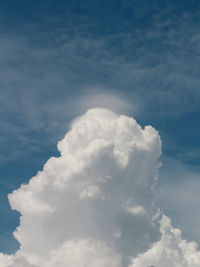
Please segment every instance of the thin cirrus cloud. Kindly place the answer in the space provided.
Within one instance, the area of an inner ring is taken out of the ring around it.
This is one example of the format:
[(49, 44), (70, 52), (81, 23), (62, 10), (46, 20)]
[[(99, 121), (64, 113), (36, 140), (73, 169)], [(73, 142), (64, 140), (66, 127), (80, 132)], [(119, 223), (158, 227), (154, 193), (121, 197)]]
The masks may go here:
[[(100, 98), (104, 101), (104, 107), (118, 111), (115, 106), (120, 106), (120, 112), (126, 113), (123, 101), (112, 103), (112, 98), (102, 97), (105, 91), (111, 95), (127, 96), (130, 102), (137, 103), (136, 111), (139, 107), (139, 115), (146, 120), (151, 119), (175, 118), (191, 111), (198, 111), (199, 103), (199, 88), (200, 82), (198, 70), (199, 62), (199, 25), (195, 21), (194, 17), (200, 17), (195, 8), (194, 14), (187, 12), (178, 17), (169, 7), (156, 13), (155, 6), (151, 6), (153, 13), (150, 25), (142, 30), (132, 21), (123, 20), (119, 22), (113, 19), (111, 24), (118, 29), (107, 35), (101, 31), (102, 25), (99, 21), (85, 14), (83, 24), (77, 12), (73, 13), (67, 9), (65, 10), (72, 20), (67, 17), (64, 24), (62, 18), (56, 13), (54, 18), (57, 23), (52, 25), (51, 16), (44, 14), (43, 18), (48, 27), (43, 29), (38, 19), (32, 24), (25, 24), (26, 34), (22, 33), (18, 36), (4, 34), (0, 39), (1, 61), (0, 65), (1, 69), (0, 115), (2, 119), (0, 125), (3, 130), (0, 139), (4, 153), (1, 162), (22, 157), (25, 150), (35, 151), (45, 144), (38, 143), (39, 138), (30, 137), (30, 133), (43, 134), (49, 138), (47, 147), (52, 145), (52, 140), (58, 140), (67, 129), (66, 118), (62, 115), (67, 113), (71, 118), (78, 115), (75, 110), (82, 112), (89, 108), (98, 106)], [(146, 7), (140, 8), (138, 2), (132, 5), (126, 1), (122, 4), (133, 11), (137, 10), (137, 16), (142, 16), (147, 12)], [(97, 98), (92, 92), (93, 96), (87, 99), (88, 95), (87, 90), (96, 87), (104, 89), (97, 91)], [(13, 152), (9, 144), (14, 143), (16, 139), (19, 145)], [(76, 99), (80, 96), (85, 100), (76, 105)], [(43, 8), (47, 8), (46, 4), (42, 4)], [(75, 109), (73, 103), (75, 98)], [(64, 7), (69, 6), (63, 3)], [(107, 26), (105, 21), (105, 31)]]
[(143, 130), (133, 118), (117, 114), (108, 110), (100, 108), (96, 108), (88, 111), (83, 115), (74, 120), (69, 131), (62, 140), (58, 143), (59, 157), (52, 157), (45, 164), (43, 170), (37, 173), (27, 184), (23, 184), (9, 196), (11, 208), (21, 212), (20, 222), (14, 234), (20, 245), (20, 249), (13, 255), (0, 254), (0, 262), (2, 267), (51, 267), (55, 266), (62, 267), (66, 266), (77, 267), (85, 266), (90, 267), (141, 267), (154, 266), (165, 267), (169, 266), (180, 267), (197, 267), (200, 260), (200, 254), (197, 250), (196, 243), (187, 242), (181, 238), (181, 232), (171, 226), (171, 221), (154, 204), (154, 190), (161, 164), (159, 160), (161, 153), (161, 141), (158, 133), (152, 126), (146, 126)]

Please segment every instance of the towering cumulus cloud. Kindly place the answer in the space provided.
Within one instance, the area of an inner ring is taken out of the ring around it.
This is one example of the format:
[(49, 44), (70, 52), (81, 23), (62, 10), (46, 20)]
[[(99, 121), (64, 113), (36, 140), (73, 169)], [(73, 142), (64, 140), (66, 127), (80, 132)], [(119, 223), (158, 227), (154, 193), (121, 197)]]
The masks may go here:
[(110, 111), (102, 109), (92, 109), (74, 121), (69, 132), (57, 145), (61, 156), (57, 158), (53, 157), (48, 160), (43, 169), (25, 185), (14, 191), (9, 197), (11, 207), (21, 213), (19, 226), (14, 233), (15, 238), (20, 242), (20, 248), (15, 255), (0, 254), (0, 267), (121, 267), (145, 267), (150, 266), (163, 267), (167, 266), (182, 267), (193, 267), (200, 266), (200, 256), (195, 243), (188, 243), (181, 239), (181, 235), (179, 230), (172, 228), (170, 220), (155, 208), (153, 194), (156, 181), (158, 177), (158, 170), (160, 166), (159, 157), (161, 153), (161, 142), (158, 134), (150, 125), (142, 129), (135, 120), (126, 116), (120, 116)]

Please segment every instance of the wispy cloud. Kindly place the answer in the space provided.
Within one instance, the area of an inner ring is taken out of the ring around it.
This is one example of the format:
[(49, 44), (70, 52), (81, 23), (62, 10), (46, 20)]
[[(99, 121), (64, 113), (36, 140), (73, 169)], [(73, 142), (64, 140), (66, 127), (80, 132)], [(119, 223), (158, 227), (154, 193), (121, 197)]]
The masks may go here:
[[(198, 25), (193, 22), (190, 13), (177, 16), (172, 13), (165, 11), (153, 15), (151, 25), (144, 30), (132, 26), (131, 21), (126, 25), (122, 23), (125, 31), (114, 32), (110, 35), (102, 34), (93, 34), (91, 27), (91, 18), (86, 17), (84, 26), (80, 24), (81, 18), (74, 24), (69, 20), (66, 25), (60, 18), (55, 25), (44, 34), (37, 24), (35, 24), (35, 33), (32, 37), (28, 35), (19, 37), (2, 37), (0, 41), (1, 59), (1, 93), (0, 97), (1, 107), (1, 116), (8, 125), (9, 136), (13, 139), (13, 135), (9, 128), (13, 126), (13, 134), (19, 127), (18, 131), (25, 131), (46, 132), (50, 139), (52, 135), (58, 139), (66, 129), (66, 116), (72, 117), (77, 114), (76, 109), (93, 106), (100, 103), (104, 94), (112, 96), (112, 101), (104, 100), (104, 105), (116, 108), (116, 100), (117, 94), (121, 99), (121, 106), (123, 101), (131, 103), (139, 109), (138, 117), (161, 117), (171, 116), (175, 117), (186, 112), (198, 109), (199, 91), (200, 81), (198, 71), (199, 42), (198, 33)], [(93, 27), (99, 28), (98, 22), (94, 21)], [(80, 101), (80, 107), (77, 107), (77, 94)], [(49, 38), (52, 42), (45, 42)]]

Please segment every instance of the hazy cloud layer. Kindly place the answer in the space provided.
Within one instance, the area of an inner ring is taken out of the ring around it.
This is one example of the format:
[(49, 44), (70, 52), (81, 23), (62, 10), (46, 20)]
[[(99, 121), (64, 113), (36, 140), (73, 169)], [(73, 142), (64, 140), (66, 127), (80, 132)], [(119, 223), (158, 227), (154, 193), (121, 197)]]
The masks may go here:
[[(154, 189), (158, 176), (158, 170), (160, 166), (159, 158), (161, 153), (161, 142), (158, 133), (150, 125), (142, 129), (133, 118), (122, 115), (120, 116), (110, 111), (98, 108), (90, 110), (82, 116), (73, 121), (70, 130), (58, 144), (58, 148), (61, 157), (53, 157), (49, 159), (42, 170), (26, 184), (21, 185), (19, 189), (8, 196), (12, 208), (21, 212), (20, 223), (14, 234), (20, 244), (20, 248), (15, 255), (0, 254), (0, 262), (2, 267), (48, 267), (59, 266), (80, 267), (84, 266), (89, 267), (146, 267), (150, 265), (165, 267), (170, 265), (176, 267), (196, 267), (199, 261), (199, 254), (194, 243), (188, 243), (181, 239), (180, 231), (172, 227), (168, 218), (162, 214), (154, 205)], [(159, 221), (162, 217), (159, 228)]]
[[(124, 96), (133, 104), (137, 103), (139, 114), (145, 121), (150, 119), (176, 118), (188, 112), (198, 111), (200, 94), (199, 90), (200, 82), (198, 69), (200, 40), (199, 35), (199, 25), (194, 20), (200, 16), (196, 8), (193, 12), (185, 12), (179, 16), (176, 12), (176, 6), (157, 10), (156, 5), (134, 3), (127, 1), (121, 1), (122, 12), (132, 11), (136, 21), (123, 17), (91, 18), (89, 10), (97, 1), (90, 1), (82, 15), (66, 3), (59, 4), (54, 1), (45, 4), (40, 1), (35, 7), (35, 15), (40, 9), (42, 22), (37, 19), (24, 25), (25, 29), (17, 36), (4, 33), (0, 39), (1, 61), (0, 67), (1, 71), (0, 114), (2, 118), (0, 125), (3, 130), (0, 136), (0, 140), (4, 153), (0, 159), (5, 161), (20, 158), (41, 149), (45, 150), (52, 145), (52, 140), (58, 140), (67, 129), (66, 121), (86, 110), (95, 106), (113, 109), (115, 111), (124, 111)], [(109, 101), (104, 98), (105, 92), (109, 95), (119, 95), (123, 100)], [(57, 10), (53, 22), (47, 11), (54, 2), (53, 10)], [(144, 17), (150, 22), (141, 29), (137, 21)], [(39, 142), (38, 134), (42, 135), (43, 141), (48, 135), (48, 142)], [(149, 7), (152, 12), (151, 18), (147, 17)], [(15, 145), (14, 152), (9, 144)], [(135, 110), (129, 113), (135, 116)], [(92, 88), (89, 94), (87, 88)], [(36, 137), (30, 135), (34, 133)]]

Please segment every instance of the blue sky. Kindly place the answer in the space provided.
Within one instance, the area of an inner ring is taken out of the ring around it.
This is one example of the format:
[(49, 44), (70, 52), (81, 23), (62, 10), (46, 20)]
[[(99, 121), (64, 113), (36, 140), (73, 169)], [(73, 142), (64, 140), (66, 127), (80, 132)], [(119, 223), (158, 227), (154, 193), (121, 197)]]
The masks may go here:
[[(200, 168), (200, 143), (199, 139), (200, 129), (199, 121), (200, 113), (200, 83), (199, 66), (200, 60), (199, 1), (152, 1), (110, 1), (98, 0), (78, 1), (1, 1), (0, 6), (0, 89), (0, 126), (1, 130), (0, 137), (1, 148), (0, 163), (0, 216), (1, 220), (0, 235), (0, 251), (11, 253), (17, 249), (17, 243), (11, 235), (18, 224), (18, 213), (10, 210), (6, 194), (19, 187), (21, 183), (25, 183), (40, 170), (48, 158), (53, 155), (58, 155), (56, 144), (69, 128), (70, 120), (92, 107), (99, 106), (132, 116), (143, 126), (149, 124), (156, 128), (161, 135), (163, 150), (163, 166), (158, 184), (158, 200), (161, 206), (173, 220), (175, 225), (183, 229), (186, 237), (200, 242), (200, 234), (193, 231), (200, 221), (200, 216), (196, 214), (197, 194), (193, 188), (200, 188), (199, 176)], [(177, 196), (174, 201), (177, 205), (171, 204), (169, 194), (176, 185), (178, 189), (173, 193)], [(183, 205), (178, 199), (184, 198), (185, 193), (191, 199)]]

